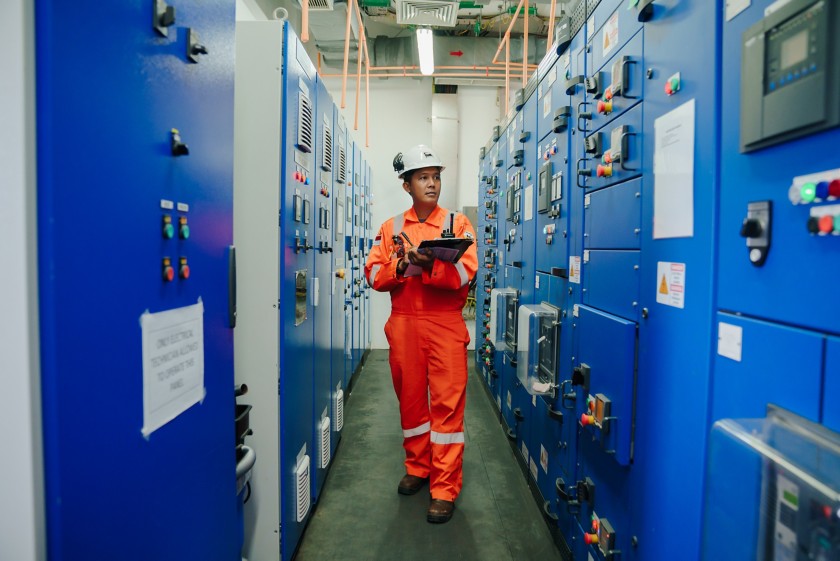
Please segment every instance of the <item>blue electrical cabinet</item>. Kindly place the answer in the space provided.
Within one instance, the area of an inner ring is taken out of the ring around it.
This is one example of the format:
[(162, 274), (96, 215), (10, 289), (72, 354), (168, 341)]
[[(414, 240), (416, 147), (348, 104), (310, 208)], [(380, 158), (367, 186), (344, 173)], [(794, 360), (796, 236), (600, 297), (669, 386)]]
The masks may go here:
[(318, 290), (315, 268), (316, 226), (317, 191), (315, 177), (317, 162), (315, 127), (317, 94), (315, 69), (295, 33), (287, 23), (285, 31), (284, 102), (282, 172), (281, 177), (283, 238), (281, 264), (282, 288), (281, 292), (280, 375), (280, 404), (281, 545), (283, 561), (292, 559), (310, 514), (312, 472), (318, 468), (312, 441), (314, 412), (313, 359), (315, 312), (315, 294)]
[[(66, 2), (42, 1), (35, 6), (40, 344), (46, 531), (46, 555), (53, 560), (239, 559), (241, 538), (237, 529), (233, 373), (229, 248), (233, 239), (233, 189), (234, 1), (215, 0), (178, 7), (177, 28), (153, 28), (149, 3), (109, 3), (87, 11)], [(201, 359), (200, 378), (182, 376), (179, 369), (160, 371), (167, 383), (155, 384), (155, 369), (168, 359), (155, 350), (194, 337), (190, 346), (175, 347)], [(203, 398), (153, 428), (147, 423), (164, 399), (182, 400), (181, 390), (198, 390)], [(146, 320), (186, 307), (199, 333), (168, 324), (166, 341)]]
[(333, 180), (331, 196), (333, 212), (333, 237), (331, 254), (333, 262), (332, 293), (331, 332), (331, 357), (332, 419), (333, 429), (331, 441), (331, 450), (334, 455), (343, 427), (345, 389), (346, 389), (344, 357), (345, 333), (345, 297), (349, 286), (348, 263), (345, 251), (345, 240), (347, 205), (347, 176), (346, 126), (338, 108), (333, 104), (333, 166), (332, 173)]
[(346, 156), (345, 209), (344, 247), (346, 272), (345, 281), (344, 315), (345, 325), (345, 339), (343, 348), (344, 360), (344, 390), (349, 394), (354, 369), (353, 360), (353, 309), (354, 303), (353, 294), (356, 289), (355, 281), (362, 272), (356, 261), (354, 247), (354, 218), (355, 214), (354, 197), (353, 165), (354, 159), (354, 145), (348, 129), (346, 129), (342, 141)]
[(314, 272), (313, 299), (314, 305), (313, 390), (314, 394), (312, 451), (315, 461), (315, 475), (312, 479), (313, 500), (317, 502), (332, 456), (331, 438), (333, 433), (332, 410), (334, 388), (332, 381), (331, 362), (332, 304), (334, 281), (333, 267), (334, 239), (333, 182), (334, 166), (334, 102), (319, 78), (316, 82), (316, 95), (314, 132), (315, 136), (314, 167), (314, 219), (316, 226), (314, 248)]
[[(723, 51), (740, 54), (723, 60), (721, 115), (721, 186), (717, 274), (719, 310), (753, 318), (767, 340), (757, 340), (756, 328), (744, 326), (742, 333), (726, 328), (718, 346), (715, 371), (715, 415), (738, 416), (763, 408), (768, 400), (838, 431), (836, 392), (838, 372), (835, 337), (839, 332), (840, 299), (832, 292), (818, 289), (820, 280), (836, 277), (840, 254), (840, 208), (835, 201), (840, 195), (840, 171), (835, 158), (819, 156), (840, 139), (837, 123), (836, 95), (829, 92), (840, 83), (840, 51), (831, 35), (840, 20), (835, 3), (800, 1), (770, 9), (770, 1), (755, 2), (723, 26)], [(757, 387), (738, 404), (718, 394), (718, 386), (728, 386), (727, 372), (740, 371), (744, 383)], [(808, 49), (791, 57), (789, 35), (807, 39)], [(785, 47), (780, 78), (773, 53), (773, 45)], [(784, 392), (774, 392), (764, 379), (782, 380)], [(803, 298), (785, 296), (803, 280)], [(737, 361), (728, 350), (734, 343), (741, 351)], [(762, 126), (756, 129), (756, 111), (763, 111)], [(759, 129), (765, 133), (764, 141), (754, 144)], [(760, 374), (750, 364), (764, 365)], [(751, 43), (746, 40), (760, 32), (760, 37)], [(722, 397), (728, 407), (717, 408)]]
[(362, 298), (361, 290), (364, 283), (364, 263), (361, 251), (362, 237), (363, 176), (363, 158), (359, 143), (354, 141), (353, 146), (353, 171), (352, 176), (353, 198), (353, 219), (351, 248), (353, 261), (352, 310), (352, 322), (353, 328), (351, 354), (351, 378), (356, 375), (361, 359), (361, 342), (362, 312), (361, 302)]

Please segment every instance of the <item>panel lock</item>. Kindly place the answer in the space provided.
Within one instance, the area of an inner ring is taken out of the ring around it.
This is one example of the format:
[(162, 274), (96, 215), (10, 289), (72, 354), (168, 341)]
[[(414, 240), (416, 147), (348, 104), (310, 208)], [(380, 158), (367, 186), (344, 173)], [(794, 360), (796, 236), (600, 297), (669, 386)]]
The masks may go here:
[(748, 204), (748, 213), (741, 226), (740, 235), (745, 238), (750, 262), (755, 266), (760, 267), (765, 263), (770, 248), (771, 238), (772, 200), (753, 202)]
[(598, 132), (587, 137), (584, 142), (585, 147), (585, 151), (595, 157), (600, 157), (603, 152), (603, 148), (602, 133)]
[(199, 43), (198, 34), (194, 29), (188, 27), (187, 32), (187, 56), (188, 60), (194, 63), (198, 63), (198, 56), (208, 54), (208, 49), (203, 45)]
[(599, 72), (584, 79), (584, 87), (586, 92), (596, 99), (600, 98), (604, 92), (607, 80), (607, 75), (603, 72)]

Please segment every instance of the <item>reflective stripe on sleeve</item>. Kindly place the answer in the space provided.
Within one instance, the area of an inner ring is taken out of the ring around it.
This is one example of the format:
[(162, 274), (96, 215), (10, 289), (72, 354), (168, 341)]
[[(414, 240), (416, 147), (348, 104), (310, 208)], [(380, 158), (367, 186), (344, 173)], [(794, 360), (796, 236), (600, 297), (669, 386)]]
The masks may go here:
[(374, 265), (371, 269), (368, 280), (369, 287), (373, 287), (374, 285), (375, 278), (378, 272), (381, 268), (381, 265)]
[(424, 434), (430, 431), (430, 422), (427, 422), (419, 426), (411, 429), (404, 429), (403, 432), (405, 438), (407, 438)]
[(404, 223), (404, 214), (402, 213), (393, 218), (393, 229), (392, 236), (398, 236), (402, 230)]
[(444, 445), (451, 444), (465, 443), (463, 432), (453, 433), (442, 433), (431, 431), (431, 435), (430, 438), (432, 443)]
[(459, 261), (459, 262), (455, 263), (455, 267), (459, 274), (461, 282), (461, 287), (465, 286), (469, 282), (469, 278), (467, 272), (463, 263)]

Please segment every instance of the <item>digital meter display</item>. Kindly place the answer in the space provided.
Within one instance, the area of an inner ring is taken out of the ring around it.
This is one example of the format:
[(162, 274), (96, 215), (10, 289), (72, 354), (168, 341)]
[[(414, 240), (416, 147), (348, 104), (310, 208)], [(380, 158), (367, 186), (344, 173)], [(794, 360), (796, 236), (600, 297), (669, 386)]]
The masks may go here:
[(781, 45), (781, 66), (784, 70), (802, 62), (807, 58), (808, 52), (808, 30), (806, 29), (783, 41)]

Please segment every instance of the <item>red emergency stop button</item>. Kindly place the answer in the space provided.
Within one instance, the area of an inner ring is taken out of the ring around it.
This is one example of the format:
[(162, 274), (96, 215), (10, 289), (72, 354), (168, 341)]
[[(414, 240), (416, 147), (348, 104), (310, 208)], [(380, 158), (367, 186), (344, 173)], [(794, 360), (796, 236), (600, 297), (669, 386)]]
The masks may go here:
[(598, 165), (596, 169), (596, 173), (597, 177), (608, 177), (606, 178), (612, 177), (613, 173), (613, 167), (611, 163), (607, 165)]
[(580, 421), (583, 427), (588, 426), (592, 424), (594, 424), (595, 420), (594, 416), (585, 413), (581, 415)]
[(820, 233), (824, 234), (828, 234), (832, 232), (834, 228), (834, 217), (830, 215), (821, 216), (818, 224)]
[(584, 536), (584, 542), (588, 545), (593, 544), (597, 544), (599, 543), (599, 539), (597, 534), (595, 533), (585, 533)]
[(611, 113), (613, 109), (613, 105), (611, 101), (599, 101), (597, 105), (597, 111), (599, 114), (603, 114), (607, 115)]

